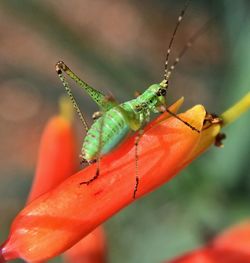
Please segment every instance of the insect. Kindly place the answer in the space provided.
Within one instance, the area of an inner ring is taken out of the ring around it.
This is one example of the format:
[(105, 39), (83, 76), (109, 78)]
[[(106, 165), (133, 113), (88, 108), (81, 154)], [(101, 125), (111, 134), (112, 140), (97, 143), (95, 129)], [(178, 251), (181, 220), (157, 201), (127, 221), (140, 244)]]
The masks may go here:
[[(154, 84), (149, 87), (140, 95), (136, 98), (120, 104), (117, 103), (79, 78), (64, 62), (60, 61), (56, 64), (56, 71), (74, 106), (87, 133), (83, 143), (81, 154), (82, 158), (89, 163), (98, 161), (96, 173), (90, 180), (80, 183), (87, 185), (94, 181), (100, 175), (100, 157), (109, 152), (117, 146), (129, 133), (138, 131), (135, 141), (135, 184), (133, 194), (133, 198), (135, 198), (139, 183), (138, 162), (138, 147), (141, 136), (143, 136), (143, 128), (149, 120), (152, 113), (160, 113), (164, 111), (168, 111), (173, 116), (177, 118), (188, 126), (194, 131), (199, 132), (196, 128), (192, 126), (168, 110), (165, 97), (168, 89), (168, 84), (171, 74), (185, 52), (189, 48), (200, 33), (196, 33), (184, 47), (180, 54), (175, 60), (173, 64), (169, 67), (169, 58), (176, 33), (185, 13), (190, 1), (187, 1), (179, 16), (170, 41), (168, 48), (165, 62), (164, 77), (160, 83)], [(94, 113), (94, 122), (90, 128), (79, 108), (68, 83), (63, 75), (63, 71), (65, 73), (87, 92), (87, 93), (95, 102), (100, 108), (100, 112)]]

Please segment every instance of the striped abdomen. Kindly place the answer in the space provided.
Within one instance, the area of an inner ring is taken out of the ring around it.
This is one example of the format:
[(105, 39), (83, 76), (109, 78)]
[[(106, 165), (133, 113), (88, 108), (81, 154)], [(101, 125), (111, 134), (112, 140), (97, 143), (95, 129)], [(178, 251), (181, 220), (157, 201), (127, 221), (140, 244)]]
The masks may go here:
[[(108, 111), (101, 117), (94, 122), (84, 139), (82, 150), (82, 154), (85, 160), (90, 161), (98, 158), (98, 151), (102, 155), (109, 152), (119, 144), (126, 136), (129, 133), (130, 129), (123, 116), (118, 109), (115, 107)], [(101, 143), (99, 142), (101, 137)]]

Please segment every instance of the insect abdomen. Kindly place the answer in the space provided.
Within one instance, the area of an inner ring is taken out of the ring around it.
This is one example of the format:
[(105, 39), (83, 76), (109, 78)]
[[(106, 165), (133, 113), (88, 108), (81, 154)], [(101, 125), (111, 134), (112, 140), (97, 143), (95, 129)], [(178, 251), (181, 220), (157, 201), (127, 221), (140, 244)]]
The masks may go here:
[[(84, 140), (82, 151), (83, 157), (88, 161), (90, 161), (98, 158), (98, 153), (102, 155), (111, 151), (116, 146), (125, 138), (129, 131), (129, 127), (121, 113), (115, 107), (107, 112), (101, 117), (95, 121), (91, 128), (88, 132)], [(101, 143), (99, 142), (101, 137)]]

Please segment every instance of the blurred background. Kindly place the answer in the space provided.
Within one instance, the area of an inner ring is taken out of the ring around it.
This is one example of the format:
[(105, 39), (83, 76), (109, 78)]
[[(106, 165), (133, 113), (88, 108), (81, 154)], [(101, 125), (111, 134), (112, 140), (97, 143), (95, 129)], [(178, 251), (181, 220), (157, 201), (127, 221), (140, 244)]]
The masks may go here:
[[(0, 2), (0, 199), (0, 242), (6, 239), (11, 221), (24, 205), (28, 194), (35, 168), (40, 135), (48, 118), (57, 112), (59, 96), (65, 92), (55, 72), (54, 65), (59, 60), (63, 60), (84, 80), (96, 88), (106, 93), (111, 93), (120, 102), (133, 98), (135, 91), (144, 91), (150, 84), (160, 82), (163, 78), (164, 62), (168, 44), (179, 14), (185, 3), (183, 0), (104, 0), (100, 1), (82, 0), (62, 1), (9, 0)], [(249, 125), (250, 119), (249, 112), (226, 130), (227, 138), (224, 149), (213, 148), (196, 161), (171, 182), (125, 209), (106, 223), (109, 262), (114, 263), (159, 262), (201, 245), (223, 228), (249, 216), (250, 182), (250, 170), (249, 166), (250, 146)], [(230, 1), (193, 0), (180, 27), (175, 41), (171, 58), (175, 57), (191, 36), (209, 20), (213, 18), (208, 29), (202, 34), (178, 65), (171, 79), (167, 101), (171, 103), (181, 96), (185, 96), (184, 109), (199, 103), (205, 105), (209, 112), (221, 113), (249, 91), (250, 83), (250, 4), (248, 0)], [(72, 85), (76, 97), (91, 123), (91, 115), (98, 108), (79, 88)], [(78, 119), (76, 123), (79, 140), (79, 150), (85, 134)], [(60, 257), (50, 262), (61, 262)]]

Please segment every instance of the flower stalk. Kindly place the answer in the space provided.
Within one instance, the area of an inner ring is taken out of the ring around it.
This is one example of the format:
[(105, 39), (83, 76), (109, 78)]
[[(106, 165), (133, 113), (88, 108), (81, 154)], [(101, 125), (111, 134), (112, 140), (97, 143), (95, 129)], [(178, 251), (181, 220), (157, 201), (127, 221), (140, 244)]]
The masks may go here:
[(223, 120), (222, 127), (224, 127), (230, 124), (234, 121), (239, 118), (241, 114), (245, 113), (250, 107), (250, 92), (244, 96), (241, 100), (224, 112), (221, 116), (222, 120)]

